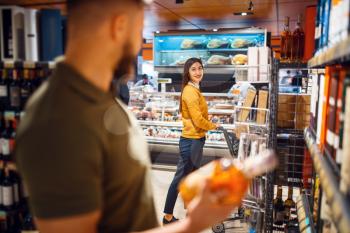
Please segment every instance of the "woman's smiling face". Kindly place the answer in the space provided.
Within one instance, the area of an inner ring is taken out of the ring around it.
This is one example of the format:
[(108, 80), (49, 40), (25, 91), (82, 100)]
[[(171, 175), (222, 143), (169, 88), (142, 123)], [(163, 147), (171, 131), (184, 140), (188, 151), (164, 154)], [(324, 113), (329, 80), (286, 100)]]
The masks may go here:
[(199, 84), (203, 78), (203, 67), (199, 62), (195, 62), (190, 68), (189, 70), (190, 80), (195, 83)]

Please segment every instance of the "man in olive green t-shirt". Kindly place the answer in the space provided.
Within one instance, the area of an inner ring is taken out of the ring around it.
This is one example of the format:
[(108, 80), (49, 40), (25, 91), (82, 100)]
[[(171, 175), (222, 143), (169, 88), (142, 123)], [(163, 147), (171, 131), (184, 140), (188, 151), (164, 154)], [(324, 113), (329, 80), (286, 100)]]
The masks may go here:
[[(32, 97), (26, 106), (26, 115), (20, 124), (17, 136), (16, 158), (19, 170), (28, 189), (30, 197), (30, 205), (41, 233), (108, 233), (144, 231), (158, 226), (149, 177), (150, 165), (147, 145), (135, 120), (122, 102), (116, 101), (110, 91), (113, 74), (116, 68), (120, 74), (129, 71), (140, 49), (142, 34), (144, 4), (142, 0), (68, 0), (68, 43), (64, 61), (58, 64), (53, 74)], [(190, 203), (187, 218), (165, 227), (151, 230), (148, 233), (167, 232), (198, 232), (226, 217), (235, 206), (218, 205), (215, 201), (218, 195), (209, 191), (209, 185), (205, 182), (200, 196)]]

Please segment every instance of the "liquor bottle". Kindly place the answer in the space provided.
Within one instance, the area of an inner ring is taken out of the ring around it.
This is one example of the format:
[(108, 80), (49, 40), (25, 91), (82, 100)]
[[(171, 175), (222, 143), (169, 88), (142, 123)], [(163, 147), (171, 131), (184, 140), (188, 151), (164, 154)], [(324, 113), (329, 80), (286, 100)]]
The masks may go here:
[(4, 233), (8, 232), (7, 221), (7, 219), (6, 212), (2, 211), (0, 211), (0, 232)]
[(185, 203), (190, 202), (199, 192), (201, 185), (205, 179), (208, 179), (210, 183), (210, 190), (214, 193), (224, 189), (229, 194), (217, 201), (220, 203), (229, 204), (237, 206), (241, 203), (242, 199), (245, 195), (252, 178), (261, 175), (274, 169), (278, 163), (274, 151), (266, 150), (253, 157), (246, 159), (242, 163), (231, 159), (226, 159), (226, 158), (214, 161), (199, 169), (189, 175), (180, 183), (179, 187), (180, 193)]
[(294, 209), (296, 205), (293, 199), (293, 187), (289, 186), (288, 189), (288, 197), (285, 201), (284, 203), (285, 213), (285, 221), (288, 222), (291, 218), (291, 213), (292, 209)]
[(10, 140), (11, 136), (10, 133), (8, 129), (9, 128), (6, 123), (6, 121), (3, 117), (2, 124), (5, 127), (2, 127), (2, 129), (0, 137), (0, 143), (2, 154), (2, 158), (0, 158), (4, 161), (9, 161), (10, 159)]
[(277, 193), (276, 197), (273, 201), (273, 216), (274, 224), (277, 225), (283, 225), (283, 224), (285, 217), (285, 209), (284, 204), (282, 198), (282, 194), (283, 190), (281, 185), (278, 185), (277, 189)]
[(11, 82), (9, 87), (10, 99), (10, 106), (11, 110), (15, 110), (15, 111), (20, 109), (20, 84), (18, 76), (18, 71), (16, 70), (12, 70), (12, 82)]
[(0, 81), (0, 111), (5, 111), (7, 109), (8, 105), (8, 89), (7, 76), (7, 70), (3, 69), (1, 70)]
[(6, 167), (5, 166), (3, 175), (4, 174), (1, 184), (2, 196), (3, 204), (3, 208), (6, 210), (12, 210), (14, 206), (13, 193), (13, 184), (10, 178), (9, 173), (9, 169)]
[(30, 79), (29, 72), (28, 68), (23, 71), (23, 79), (21, 83), (21, 109), (24, 109), (26, 103), (28, 99), (32, 93), (32, 83)]
[(20, 205), (20, 192), (19, 188), (20, 184), (20, 180), (18, 174), (16, 172), (12, 171), (10, 171), (10, 178), (12, 182), (13, 186), (13, 194), (14, 202), (14, 206), (17, 207)]
[(3, 130), (2, 135), (2, 160), (5, 161), (10, 161), (12, 160), (12, 156), (14, 149), (14, 143), (16, 131), (15, 130), (15, 125), (14, 120), (10, 120), (8, 124), (8, 127)]
[(298, 17), (296, 27), (293, 33), (292, 55), (292, 57), (293, 62), (300, 62), (303, 60), (304, 54), (305, 36), (303, 29), (301, 27), (301, 15), (298, 15)]
[(281, 61), (284, 62), (289, 62), (291, 58), (291, 53), (292, 39), (292, 35), (289, 28), (289, 17), (285, 17), (284, 24), (284, 29), (282, 33), (281, 34)]
[(32, 216), (28, 210), (28, 213), (26, 214), (24, 219), (23, 222), (21, 229), (21, 233), (39, 233), (39, 232), (36, 227)]

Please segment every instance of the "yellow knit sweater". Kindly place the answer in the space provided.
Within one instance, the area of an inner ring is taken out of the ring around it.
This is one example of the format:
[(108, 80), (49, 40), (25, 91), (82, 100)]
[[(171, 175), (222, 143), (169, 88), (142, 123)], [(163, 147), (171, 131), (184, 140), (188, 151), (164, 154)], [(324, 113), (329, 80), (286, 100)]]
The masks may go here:
[(182, 112), (181, 110), (183, 125), (182, 136), (186, 138), (190, 138), (197, 139), (204, 137), (207, 131), (217, 128), (215, 127), (217, 126), (208, 120), (208, 107), (205, 99), (198, 88), (194, 87), (195, 86), (189, 84), (184, 87), (182, 94)]

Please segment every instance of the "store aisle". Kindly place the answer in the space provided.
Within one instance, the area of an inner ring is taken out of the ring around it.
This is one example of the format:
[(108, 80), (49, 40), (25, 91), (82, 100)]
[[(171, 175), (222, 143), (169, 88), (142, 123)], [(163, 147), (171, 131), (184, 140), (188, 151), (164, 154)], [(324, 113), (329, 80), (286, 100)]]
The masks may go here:
[[(159, 221), (161, 222), (163, 216), (162, 212), (163, 210), (167, 192), (171, 181), (173, 177), (175, 172), (173, 171), (168, 171), (156, 169), (152, 169), (152, 183), (156, 207)], [(183, 207), (183, 203), (180, 197), (177, 201), (175, 207), (174, 214), (176, 217), (181, 219), (185, 217), (186, 216), (186, 212)], [(234, 229), (230, 229), (226, 230), (226, 233), (239, 233), (248, 232), (240, 228), (236, 228)], [(212, 233), (211, 229), (206, 230), (201, 233)], [(232, 223), (228, 223), (227, 225), (232, 225)]]

